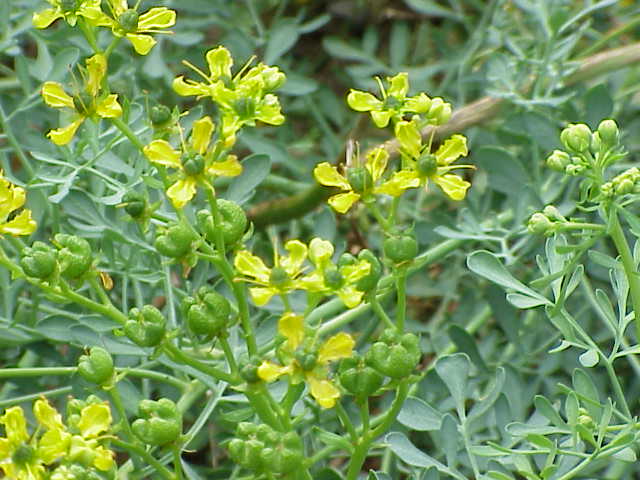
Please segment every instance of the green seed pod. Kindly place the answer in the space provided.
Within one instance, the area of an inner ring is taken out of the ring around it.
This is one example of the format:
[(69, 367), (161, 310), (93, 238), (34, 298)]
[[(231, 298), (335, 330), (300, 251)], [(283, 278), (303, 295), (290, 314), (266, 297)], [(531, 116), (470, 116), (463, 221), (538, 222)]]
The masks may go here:
[(175, 403), (167, 398), (161, 398), (160, 400), (154, 401), (145, 399), (140, 402), (138, 406), (138, 414), (139, 418), (133, 422), (132, 429), (135, 435), (148, 445), (157, 446), (165, 445), (178, 440), (182, 432), (182, 416)]
[(427, 153), (423, 153), (420, 157), (417, 162), (417, 170), (420, 175), (430, 177), (436, 174), (438, 166), (437, 159), (434, 154)]
[(183, 157), (182, 162), (184, 170), (188, 175), (193, 176), (201, 174), (204, 170), (205, 165), (205, 161), (203, 156), (199, 154), (187, 154)]
[(73, 235), (61, 234), (57, 234), (54, 238), (54, 243), (59, 248), (58, 257), (59, 264), (62, 275), (66, 277), (75, 279), (80, 277), (86, 273), (91, 267), (92, 263), (92, 252), (89, 243), (84, 239)]
[(571, 124), (562, 131), (560, 137), (561, 141), (566, 148), (579, 153), (585, 152), (590, 146), (592, 138), (592, 132), (586, 124)]
[(136, 32), (138, 28), (139, 15), (137, 11), (133, 9), (127, 9), (117, 19), (120, 26), (124, 31), (129, 33)]
[(166, 125), (171, 119), (171, 111), (168, 107), (164, 105), (159, 104), (152, 107), (149, 113), (149, 117), (152, 124), (155, 128), (162, 127)]
[(124, 331), (127, 337), (136, 344), (142, 347), (154, 347), (158, 345), (164, 337), (166, 329), (166, 319), (158, 309), (151, 305), (145, 305), (141, 310), (137, 308), (132, 308), (129, 313), (129, 319), (124, 326)]
[(559, 150), (554, 150), (551, 155), (547, 158), (546, 163), (548, 167), (554, 170), (564, 173), (566, 168), (571, 162), (571, 158), (569, 154), (563, 151)]
[(402, 335), (397, 335), (392, 329), (383, 335), (380, 340), (372, 345), (366, 355), (366, 363), (379, 372), (394, 379), (398, 379), (406, 377), (411, 374), (419, 362), (421, 357), (418, 337), (413, 334), (409, 333)]
[(20, 466), (29, 464), (35, 458), (36, 454), (35, 448), (31, 446), (26, 443), (21, 443), (15, 450), (12, 455), (11, 459), (15, 465)]
[(411, 235), (403, 235), (387, 238), (383, 243), (383, 249), (385, 256), (395, 263), (397, 264), (412, 260), (417, 256), (418, 250), (418, 245), (416, 239)]
[(88, 355), (82, 355), (79, 359), (77, 372), (87, 381), (102, 386), (109, 384), (112, 380), (115, 372), (114, 367), (113, 360), (109, 352), (100, 347), (96, 346), (91, 348)]
[(181, 258), (192, 252), (194, 242), (198, 239), (188, 226), (180, 223), (171, 223), (165, 231), (156, 238), (155, 247), (162, 255), (173, 258)]
[(147, 207), (147, 201), (144, 195), (138, 192), (134, 191), (127, 191), (123, 196), (122, 200), (122, 204), (125, 210), (131, 217), (136, 219), (142, 217), (146, 211)]
[(20, 263), (24, 271), (28, 276), (44, 280), (48, 278), (55, 272), (57, 264), (57, 251), (43, 242), (35, 241), (32, 246), (25, 248), (22, 252), (22, 256)]
[(318, 357), (317, 353), (298, 351), (295, 356), (297, 361), (301, 368), (305, 371), (310, 371), (316, 366)]
[(542, 235), (546, 235), (554, 230), (554, 224), (544, 213), (540, 212), (535, 212), (529, 219), (527, 223), (527, 227), (528, 231), (534, 234)]
[(357, 281), (356, 286), (357, 289), (364, 292), (368, 292), (374, 289), (382, 275), (382, 267), (381, 263), (375, 255), (369, 249), (362, 249), (358, 255), (358, 259), (367, 261), (371, 267), (368, 274)]
[(187, 297), (183, 303), (183, 307), (186, 313), (187, 324), (190, 330), (197, 335), (216, 336), (225, 333), (228, 326), (231, 313), (231, 307), (229, 302), (223, 295), (208, 287), (202, 287), (198, 292), (197, 298)]
[(366, 167), (362, 166), (355, 166), (347, 169), (347, 179), (352, 188), (355, 193), (363, 194), (369, 191), (373, 188), (373, 179), (370, 172)]
[(601, 122), (598, 127), (597, 130), (601, 140), (606, 147), (613, 147), (618, 145), (619, 139), (619, 130), (617, 125), (615, 121), (611, 119), (606, 119)]
[(241, 362), (240, 369), (240, 375), (248, 384), (257, 383), (261, 381), (261, 380), (258, 374), (258, 369), (261, 362), (259, 357), (254, 357), (245, 362)]
[(363, 358), (355, 354), (353, 357), (343, 359), (340, 363), (338, 377), (342, 386), (346, 391), (359, 398), (364, 398), (370, 396), (378, 390), (382, 385), (384, 380), (383, 376), (373, 368), (367, 365)]
[(324, 273), (324, 283), (326, 287), (332, 290), (338, 290), (345, 284), (345, 280), (343, 276), (340, 272), (338, 268), (332, 267), (334, 268), (327, 268)]
[[(238, 242), (242, 237), (247, 227), (248, 221), (243, 209), (236, 203), (228, 200), (221, 199), (217, 199), (216, 203), (221, 220), (219, 227), (222, 232), (224, 240), (226, 246), (232, 246)], [(200, 210), (197, 214), (197, 220), (200, 229), (210, 243), (215, 244), (215, 223), (210, 211), (206, 210)]]

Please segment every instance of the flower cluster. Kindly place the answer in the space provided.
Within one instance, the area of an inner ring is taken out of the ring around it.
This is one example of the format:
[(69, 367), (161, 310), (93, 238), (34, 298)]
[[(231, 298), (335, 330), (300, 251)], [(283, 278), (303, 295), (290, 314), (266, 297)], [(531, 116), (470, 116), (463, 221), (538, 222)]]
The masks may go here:
[(26, 194), (23, 188), (13, 185), (10, 181), (3, 177), (3, 173), (0, 169), (0, 235), (5, 234), (14, 236), (29, 235), (35, 231), (36, 227), (36, 222), (32, 219), (30, 210), (25, 208), (20, 213), (14, 214), (25, 205)]
[(114, 453), (104, 445), (110, 432), (112, 419), (109, 406), (97, 399), (86, 402), (72, 400), (70, 403), (68, 425), (64, 424), (58, 411), (48, 403), (46, 399), (39, 399), (34, 403), (33, 413), (39, 425), (37, 431), (31, 435), (28, 433), (25, 415), (21, 407), (9, 407), (0, 418), (0, 425), (3, 425), (5, 433), (0, 439), (0, 468), (7, 478), (18, 480), (64, 479), (75, 478), (74, 471), (88, 473), (94, 469), (105, 472), (112, 470), (115, 466)]
[(47, 0), (53, 7), (33, 14), (33, 23), (36, 28), (43, 29), (48, 27), (58, 19), (63, 18), (71, 27), (75, 26), (79, 19), (84, 20), (89, 26), (110, 28), (114, 36), (128, 38), (137, 53), (141, 55), (147, 55), (157, 42), (149, 33), (163, 33), (167, 29), (175, 25), (176, 17), (176, 12), (165, 7), (155, 7), (144, 13), (140, 14), (136, 8), (129, 8), (127, 0), (107, 0), (107, 13), (103, 12), (100, 0)]
[[(289, 240), (284, 247), (289, 254), (281, 257), (276, 251), (273, 268), (267, 267), (261, 258), (245, 250), (238, 252), (235, 258), (235, 268), (240, 275), (240, 279), (259, 286), (250, 288), (251, 297), (258, 306), (266, 305), (274, 295), (286, 296), (292, 290), (305, 290), (311, 294), (326, 295), (337, 295), (349, 309), (359, 305), (365, 292), (356, 289), (357, 282), (370, 273), (371, 264), (362, 258), (350, 264), (336, 265), (330, 260), (334, 253), (333, 244), (323, 239), (313, 238), (308, 246), (298, 240)], [(308, 258), (315, 267), (313, 271), (304, 275), (304, 263)]]

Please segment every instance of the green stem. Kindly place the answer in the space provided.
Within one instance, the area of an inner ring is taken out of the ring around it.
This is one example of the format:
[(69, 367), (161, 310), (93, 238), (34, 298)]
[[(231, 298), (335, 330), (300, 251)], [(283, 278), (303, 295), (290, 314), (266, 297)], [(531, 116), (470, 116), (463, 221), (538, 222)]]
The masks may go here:
[(95, 36), (93, 30), (93, 26), (88, 23), (84, 18), (78, 18), (77, 24), (85, 37), (88, 43), (95, 53), (100, 53), (100, 50), (97, 44)]
[(208, 375), (217, 380), (221, 380), (233, 385), (238, 385), (240, 382), (236, 376), (223, 371), (215, 367), (206, 364), (188, 355), (181, 350), (170, 341), (163, 342), (163, 347), (168, 356), (177, 360), (182, 363), (190, 366)]
[(47, 390), (31, 394), (10, 398), (4, 400), (0, 400), (0, 408), (4, 408), (6, 406), (10, 406), (33, 401), (38, 399), (42, 397), (42, 396), (49, 397), (59, 396), (69, 394), (73, 391), (73, 387), (68, 386), (55, 389)]
[(176, 480), (182, 480), (183, 477), (181, 461), (181, 454), (179, 445), (174, 445), (172, 449), (173, 451), (173, 459), (175, 476)]
[(262, 382), (258, 383), (259, 384), (248, 385), (245, 391), (243, 392), (251, 404), (252, 407), (262, 421), (278, 431), (283, 431), (283, 427), (279, 418), (274, 412), (273, 405), (269, 400), (270, 394)]
[(227, 338), (223, 336), (219, 336), (218, 339), (230, 368), (232, 375), (237, 376), (239, 373), (239, 369), (232, 350)]
[(406, 287), (407, 273), (405, 267), (400, 267), (396, 272), (397, 307), (396, 308), (396, 324), (397, 328), (400, 333), (404, 332), (404, 328), (406, 315)]
[(613, 241), (617, 251), (620, 256), (625, 274), (627, 278), (634, 314), (634, 318), (636, 329), (636, 342), (640, 342), (640, 280), (634, 259), (620, 224), (616, 208), (614, 204), (609, 216), (609, 234)]
[(356, 445), (358, 440), (358, 435), (353, 424), (346, 411), (339, 400), (336, 404), (336, 412), (343, 426), (347, 431), (353, 444)]
[(124, 325), (129, 318), (111, 304), (107, 305), (103, 305), (85, 297), (71, 290), (66, 283), (61, 282), (59, 291), (51, 287), (40, 284), (38, 285), (45, 291), (53, 290), (54, 292), (63, 296), (77, 304), (104, 315), (123, 325)]
[(110, 119), (114, 126), (116, 126), (131, 142), (134, 146), (140, 150), (140, 152), (144, 154), (144, 145), (139, 139), (135, 132), (125, 123), (119, 118), (112, 118)]
[(109, 394), (116, 409), (120, 417), (128, 438), (130, 441), (135, 442), (137, 441), (127, 417), (127, 415), (123, 405), (121, 397), (116, 384), (112, 388), (108, 389), (108, 394)]
[(146, 450), (138, 445), (133, 443), (124, 441), (114, 437), (110, 442), (114, 445), (121, 448), (125, 451), (134, 453), (150, 465), (154, 467), (158, 474), (167, 480), (176, 480), (175, 476)]

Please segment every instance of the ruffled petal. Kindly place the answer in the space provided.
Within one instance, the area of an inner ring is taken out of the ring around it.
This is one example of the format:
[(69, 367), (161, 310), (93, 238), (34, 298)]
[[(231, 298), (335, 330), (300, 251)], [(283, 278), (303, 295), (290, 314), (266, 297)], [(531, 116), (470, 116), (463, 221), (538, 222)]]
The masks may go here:
[(340, 267), (340, 272), (342, 276), (343, 276), (347, 283), (353, 283), (368, 275), (371, 269), (371, 263), (365, 260), (359, 260), (352, 264)]
[(308, 249), (306, 245), (298, 240), (291, 240), (285, 243), (284, 247), (289, 253), (289, 255), (281, 259), (280, 265), (288, 274), (292, 278), (296, 276), (299, 272), (303, 263), (307, 257)]
[(175, 25), (176, 19), (176, 11), (163, 7), (154, 7), (145, 13), (139, 16), (138, 23), (138, 31), (142, 32), (144, 31), (169, 28)]
[(441, 176), (437, 176), (432, 180), (452, 199), (458, 201), (465, 199), (467, 189), (472, 185), (455, 174), (446, 174)]
[(273, 288), (269, 287), (251, 287), (249, 290), (252, 298), (254, 302), (257, 306), (262, 306), (267, 304), (271, 299), (278, 291)]
[(264, 101), (260, 104), (256, 110), (256, 114), (255, 118), (259, 121), (271, 125), (280, 125), (285, 121), (285, 117), (281, 113), (281, 107), (276, 96), (268, 93), (264, 98)]
[(388, 77), (387, 80), (390, 85), (387, 91), (387, 95), (395, 97), (400, 100), (404, 100), (409, 88), (408, 73), (402, 72), (392, 77)]
[(167, 191), (167, 195), (170, 199), (174, 207), (180, 209), (184, 207), (195, 195), (196, 191), (196, 182), (194, 178), (190, 177), (186, 177), (177, 181), (172, 185), (171, 185)]
[(88, 76), (86, 87), (89, 94), (94, 97), (97, 96), (100, 89), (102, 80), (106, 74), (107, 66), (107, 61), (105, 56), (101, 54), (96, 54), (86, 60)]
[(347, 212), (351, 207), (360, 197), (360, 195), (354, 192), (349, 192), (347, 193), (338, 194), (333, 196), (328, 199), (328, 204), (335, 210), (339, 213), (343, 214)]
[(389, 155), (387, 151), (384, 147), (380, 147), (372, 150), (367, 154), (367, 158), (365, 166), (370, 173), (374, 182), (381, 178), (387, 166)]
[(102, 446), (98, 446), (93, 448), (93, 452), (95, 453), (93, 464), (97, 469), (105, 472), (110, 470), (114, 467), (115, 463), (114, 456), (114, 452)]
[(392, 115), (390, 111), (383, 110), (385, 111), (371, 111), (371, 116), (374, 123), (378, 128), (384, 128), (388, 125)]
[(46, 28), (52, 24), (56, 20), (63, 17), (62, 12), (58, 9), (47, 9), (42, 11), (34, 13), (32, 18), (32, 22), (35, 28), (42, 29)]
[(375, 110), (382, 108), (383, 102), (370, 93), (356, 90), (351, 90), (347, 97), (347, 103), (353, 110), (363, 112)]
[(395, 125), (395, 135), (406, 154), (415, 159), (419, 157), (422, 144), (422, 141), (420, 133), (414, 122), (400, 121)]
[(192, 148), (201, 155), (204, 155), (209, 145), (214, 129), (214, 124), (209, 116), (206, 116), (194, 122), (191, 134), (190, 140)]
[(409, 170), (401, 170), (394, 173), (390, 179), (379, 186), (374, 188), (374, 193), (379, 194), (387, 194), (396, 197), (402, 195), (404, 191), (410, 188), (415, 188), (420, 186), (420, 181), (415, 171)]
[(326, 240), (321, 239), (316, 237), (312, 239), (309, 245), (309, 257), (312, 262), (317, 266), (321, 266), (328, 260), (330, 260), (334, 252), (334, 248), (332, 243)]
[(307, 380), (310, 386), (311, 395), (315, 398), (318, 404), (325, 409), (334, 407), (338, 398), (340, 397), (340, 392), (335, 385), (328, 380), (319, 378), (312, 374), (307, 374)]
[(350, 357), (352, 356), (354, 345), (355, 347), (355, 342), (352, 336), (344, 332), (341, 332), (327, 339), (320, 348), (318, 355), (318, 362), (324, 364), (328, 362)]
[(343, 175), (339, 173), (336, 167), (326, 162), (324, 162), (317, 165), (314, 169), (313, 175), (319, 183), (323, 185), (337, 187), (343, 190), (351, 190), (351, 186)]
[(352, 285), (348, 285), (336, 292), (338, 296), (347, 308), (353, 308), (357, 306), (361, 303), (364, 292), (358, 290)]
[(444, 142), (438, 149), (435, 154), (438, 165), (448, 165), (457, 160), (458, 158), (466, 156), (468, 152), (466, 141), (466, 137), (457, 133)]
[(327, 290), (324, 281), (324, 277), (320, 271), (317, 270), (299, 279), (296, 283), (298, 288), (312, 292), (323, 292)]
[(226, 77), (231, 77), (231, 68), (233, 64), (233, 60), (229, 51), (224, 46), (219, 46), (206, 52), (206, 58), (212, 81), (216, 80), (223, 76)]
[(122, 115), (122, 108), (119, 104), (117, 98), (117, 94), (111, 94), (106, 97), (103, 101), (98, 104), (96, 108), (96, 112), (100, 117), (105, 118), (116, 118)]
[(55, 144), (60, 146), (68, 144), (73, 138), (77, 130), (82, 123), (85, 119), (85, 117), (80, 117), (75, 121), (67, 126), (56, 129), (52, 129), (47, 133), (47, 137)]
[(238, 160), (236, 155), (229, 155), (224, 161), (220, 161), (214, 162), (207, 168), (207, 173), (210, 175), (220, 176), (233, 177), (237, 176), (241, 174), (243, 169), (242, 164)]
[(41, 90), (41, 94), (45, 103), (49, 106), (56, 108), (64, 108), (62, 107), (74, 108), (73, 98), (65, 92), (62, 85), (56, 82), (47, 81), (49, 82), (45, 82)]
[(296, 350), (301, 343), (304, 337), (304, 319), (302, 315), (298, 315), (291, 312), (287, 312), (278, 320), (278, 332), (286, 338), (287, 340), (289, 350), (293, 351)]
[(261, 258), (253, 254), (246, 250), (244, 250), (237, 253), (234, 260), (234, 265), (237, 271), (241, 274), (256, 280), (264, 285), (268, 285), (270, 277), (271, 271), (264, 263)]
[(37, 227), (36, 221), (32, 219), (30, 210), (26, 209), (10, 221), (6, 223), (0, 224), (0, 233), (4, 233), (15, 236), (21, 235), (19, 236), (29, 235), (34, 232)]
[(193, 96), (191, 95), (202, 96), (210, 94), (210, 88), (206, 85), (192, 81), (193, 80), (186, 79), (182, 76), (178, 76), (180, 77), (175, 78), (172, 84), (173, 89), (178, 95), (185, 96)]
[(39, 423), (47, 429), (63, 429), (64, 427), (60, 413), (45, 399), (41, 398), (34, 403), (33, 408), (34, 415)]
[(95, 403), (86, 406), (81, 410), (80, 419), (77, 425), (80, 430), (83, 437), (86, 438), (93, 438), (97, 437), (101, 434), (108, 431), (111, 427), (112, 421), (111, 411), (108, 404), (104, 403)]
[(182, 166), (180, 160), (182, 154), (178, 151), (174, 150), (168, 142), (164, 140), (155, 140), (143, 148), (143, 152), (150, 162), (167, 167), (180, 169)]
[(127, 33), (126, 37), (131, 43), (134, 49), (138, 54), (142, 55), (146, 55), (150, 52), (153, 47), (157, 42), (152, 36), (144, 34)]
[(38, 441), (37, 450), (37, 456), (44, 464), (51, 464), (59, 458), (67, 454), (67, 452), (71, 438), (71, 434), (65, 431), (63, 428), (56, 428), (46, 431)]
[(17, 406), (6, 409), (4, 415), (0, 419), (0, 423), (4, 425), (5, 429), (5, 436), (11, 445), (17, 446), (24, 442), (26, 442), (29, 438), (26, 425), (26, 421), (22, 407)]
[(267, 361), (263, 361), (259, 367), (257, 372), (259, 377), (263, 380), (267, 382), (271, 382), (275, 380), (281, 376), (287, 374), (291, 372), (291, 366), (281, 366), (271, 362)]

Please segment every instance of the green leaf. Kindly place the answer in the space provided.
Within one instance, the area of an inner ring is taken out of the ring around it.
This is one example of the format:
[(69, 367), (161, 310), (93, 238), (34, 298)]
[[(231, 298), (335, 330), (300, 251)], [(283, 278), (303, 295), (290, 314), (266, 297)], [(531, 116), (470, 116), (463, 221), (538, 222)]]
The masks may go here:
[(282, 55), (295, 45), (299, 37), (298, 25), (293, 21), (288, 19), (279, 22), (271, 29), (264, 56), (264, 62), (268, 65), (272, 65), (278, 61)]
[(314, 473), (314, 479), (321, 480), (342, 480), (342, 478), (338, 472), (331, 468), (326, 467)]
[(451, 476), (459, 480), (462, 480), (466, 477), (463, 477), (436, 460), (434, 458), (415, 447), (407, 437), (403, 433), (395, 432), (391, 432), (385, 438), (385, 442), (389, 447), (401, 460), (410, 465), (423, 468), (429, 468), (434, 467), (441, 472)]
[(567, 426), (565, 422), (547, 398), (541, 395), (536, 395), (534, 399), (534, 404), (538, 412), (543, 415), (549, 420), (556, 426), (562, 428)]
[(488, 368), (481, 355), (477, 347), (476, 341), (474, 339), (465, 329), (453, 323), (448, 329), (448, 334), (451, 339), (458, 348), (458, 350), (468, 355), (474, 365), (485, 372), (487, 372)]
[(584, 120), (592, 130), (596, 129), (601, 121), (610, 117), (613, 111), (614, 104), (609, 85), (605, 83), (601, 83), (588, 90), (585, 96), (585, 100), (586, 110)]
[[(390, 476), (386, 473), (382, 472), (369, 471), (368, 480), (392, 480)], [(339, 477), (337, 478), (341, 478), (343, 477)]]
[(585, 352), (579, 356), (579, 360), (582, 366), (587, 368), (591, 368), (597, 365), (599, 361), (599, 355), (596, 349), (590, 349)]
[(399, 422), (412, 430), (421, 431), (436, 431), (441, 428), (442, 420), (442, 414), (435, 409), (424, 400), (414, 397), (408, 397), (403, 405), (401, 410), (397, 418)]
[(626, 462), (635, 462), (637, 459), (635, 452), (631, 447), (627, 447), (613, 454), (612, 457), (619, 460)]
[(34, 77), (43, 82), (47, 80), (50, 72), (54, 65), (53, 60), (49, 52), (48, 46), (46, 42), (39, 38), (36, 38), (36, 41), (38, 53), (36, 60), (30, 64), (29, 71)]
[(486, 475), (490, 478), (494, 480), (514, 480), (514, 477), (494, 470), (491, 471), (488, 471)]
[(455, 353), (457, 354), (448, 355), (441, 357), (436, 361), (435, 369), (442, 381), (445, 383), (453, 398), (460, 417), (464, 416), (464, 405), (466, 397), (465, 393), (470, 367), (470, 361), (468, 356), (463, 353)]
[(483, 146), (473, 151), (471, 163), (478, 165), (478, 167), (487, 173), (488, 177), (488, 184), (489, 188), (507, 195), (521, 197), (526, 186), (529, 182), (529, 176), (524, 168), (517, 158), (510, 152), (504, 148), (493, 146)]
[(239, 176), (234, 178), (226, 192), (223, 196), (227, 199), (242, 204), (249, 200), (255, 191), (255, 189), (264, 179), (269, 174), (271, 167), (271, 161), (268, 155), (261, 154), (254, 154), (247, 157), (243, 161), (243, 173)]
[(496, 370), (495, 376), (487, 392), (472, 408), (468, 416), (468, 421), (470, 422), (481, 417), (492, 407), (499, 397), (503, 388), (506, 376), (505, 371), (503, 367), (498, 367)]
[(456, 468), (458, 461), (458, 444), (460, 435), (458, 429), (458, 424), (452, 415), (446, 414), (443, 418), (440, 439), (440, 445), (445, 455), (447, 461), (447, 465), (451, 468)]
[(455, 12), (440, 5), (434, 1), (430, 0), (405, 0), (405, 2), (410, 8), (419, 13), (432, 17), (438, 17), (445, 18), (456, 21), (462, 21), (462, 18)]
[(555, 445), (551, 440), (542, 435), (538, 434), (530, 434), (526, 436), (528, 442), (537, 447), (550, 450), (554, 449)]
[(405, 63), (407, 55), (409, 52), (409, 45), (411, 34), (410, 30), (406, 22), (394, 22), (392, 26), (390, 38), (389, 51), (391, 68), (395, 70), (399, 70), (401, 66)]
[(599, 391), (590, 377), (584, 370), (578, 368), (573, 371), (573, 386), (576, 392), (588, 401), (581, 402), (587, 410), (595, 422), (599, 422), (601, 415), (601, 409), (600, 404)]

